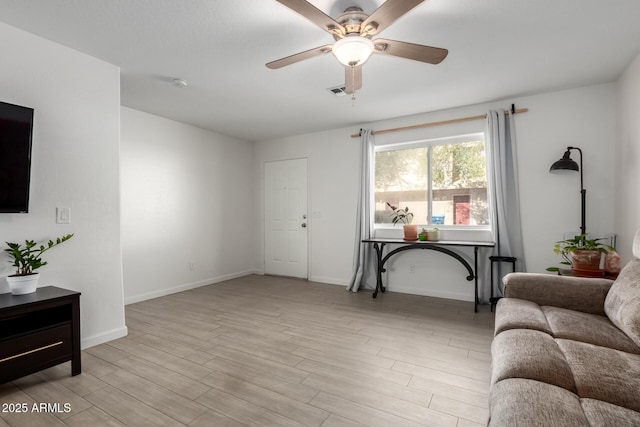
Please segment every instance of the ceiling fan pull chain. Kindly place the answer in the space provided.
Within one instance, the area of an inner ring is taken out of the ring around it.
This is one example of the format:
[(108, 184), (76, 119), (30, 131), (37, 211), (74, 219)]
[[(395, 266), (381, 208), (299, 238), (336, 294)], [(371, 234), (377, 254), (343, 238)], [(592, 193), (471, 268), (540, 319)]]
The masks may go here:
[(355, 64), (351, 64), (352, 78), (352, 86), (353, 90), (352, 95), (351, 101), (352, 99), (352, 107), (355, 107), (356, 96), (355, 81)]

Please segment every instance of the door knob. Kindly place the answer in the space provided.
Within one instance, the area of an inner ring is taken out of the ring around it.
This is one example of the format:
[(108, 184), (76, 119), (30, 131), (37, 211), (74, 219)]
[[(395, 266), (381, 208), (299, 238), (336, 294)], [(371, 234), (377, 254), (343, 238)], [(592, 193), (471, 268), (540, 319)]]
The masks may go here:
[(302, 228), (306, 228), (307, 226), (307, 224), (306, 223), (302, 223), (301, 226)]

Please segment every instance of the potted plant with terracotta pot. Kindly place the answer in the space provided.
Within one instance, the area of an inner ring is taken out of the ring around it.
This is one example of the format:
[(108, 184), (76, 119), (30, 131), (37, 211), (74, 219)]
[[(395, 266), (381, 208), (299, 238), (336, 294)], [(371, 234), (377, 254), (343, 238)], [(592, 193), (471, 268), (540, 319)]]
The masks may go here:
[[(600, 270), (600, 264), (602, 255), (614, 250), (611, 246), (599, 242), (607, 239), (587, 239), (586, 235), (582, 234), (573, 238), (556, 242), (554, 246), (554, 253), (561, 255), (563, 260), (560, 263), (564, 265), (570, 265), (573, 272), (578, 275), (596, 275)], [(559, 267), (549, 267), (546, 271), (558, 271)]]
[(408, 207), (401, 209), (386, 202), (387, 206), (392, 210), (392, 221), (395, 226), (398, 223), (402, 223), (404, 231), (404, 240), (413, 241), (418, 240), (418, 226), (410, 224), (414, 215), (410, 212)]
[(7, 248), (3, 250), (11, 257), (12, 266), (16, 267), (16, 273), (11, 275), (7, 276), (7, 281), (10, 287), (12, 294), (17, 295), (32, 293), (36, 291), (40, 274), (37, 269), (48, 264), (47, 262), (42, 260), (43, 253), (52, 248), (70, 239), (74, 234), (69, 234), (58, 238), (54, 241), (50, 240), (45, 244), (38, 245), (32, 240), (26, 240), (24, 244), (16, 243), (6, 242)]

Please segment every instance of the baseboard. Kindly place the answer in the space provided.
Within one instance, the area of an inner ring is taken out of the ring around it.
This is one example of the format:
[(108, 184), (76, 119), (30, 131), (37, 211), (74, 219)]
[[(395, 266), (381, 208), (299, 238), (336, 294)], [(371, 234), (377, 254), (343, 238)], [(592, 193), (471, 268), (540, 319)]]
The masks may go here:
[(88, 337), (83, 338), (81, 341), (81, 347), (83, 350), (91, 347), (111, 341), (128, 335), (128, 329), (125, 325), (123, 327), (115, 329), (95, 335)]
[(139, 302), (164, 296), (209, 285), (220, 282), (246, 276), (248, 275), (255, 274), (253, 269), (244, 271), (202, 280), (173, 287), (133, 296), (125, 298), (124, 304), (127, 305)]
[(473, 293), (473, 289), (471, 289), (469, 293), (452, 292), (444, 291), (435, 291), (428, 289), (416, 287), (396, 285), (387, 288), (388, 291), (409, 294), (425, 296), (462, 301), (474, 302)]

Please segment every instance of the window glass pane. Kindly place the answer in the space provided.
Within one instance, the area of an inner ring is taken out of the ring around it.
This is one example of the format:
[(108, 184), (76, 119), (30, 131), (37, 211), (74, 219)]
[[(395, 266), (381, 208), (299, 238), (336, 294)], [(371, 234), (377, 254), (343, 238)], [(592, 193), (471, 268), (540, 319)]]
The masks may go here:
[[(484, 142), (481, 135), (466, 141), (447, 144), (435, 144), (431, 141), (423, 147), (375, 152), (375, 224), (391, 224), (391, 210), (386, 206), (386, 202), (401, 208), (408, 207), (414, 214), (413, 223), (419, 224), (468, 225), (484, 225), (489, 223), (489, 219), (486, 182), (486, 160)], [(429, 157), (431, 157), (431, 171), (429, 171)], [(431, 209), (431, 218), (427, 217)]]
[(416, 148), (388, 151), (376, 152), (375, 159), (375, 224), (392, 224), (391, 210), (386, 206), (386, 202), (401, 208), (408, 206), (410, 211), (414, 214), (413, 223), (418, 224), (425, 224), (428, 206), (427, 201), (428, 192), (427, 147)]
[(489, 224), (486, 182), (486, 160), (483, 140), (470, 142), (433, 146), (432, 162), (433, 180), (433, 208), (432, 215), (435, 222), (451, 225), (474, 225)]

